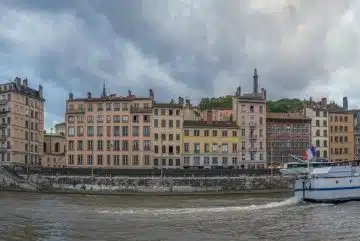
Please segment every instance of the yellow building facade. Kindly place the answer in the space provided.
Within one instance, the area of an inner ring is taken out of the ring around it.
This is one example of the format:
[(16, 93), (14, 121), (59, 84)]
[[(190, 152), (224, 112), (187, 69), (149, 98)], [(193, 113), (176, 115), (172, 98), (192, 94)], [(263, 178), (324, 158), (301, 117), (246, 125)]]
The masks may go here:
[(206, 168), (233, 167), (241, 166), (239, 159), (239, 128), (235, 123), (231, 122), (194, 121), (184, 121), (183, 126), (183, 154), (184, 168)]

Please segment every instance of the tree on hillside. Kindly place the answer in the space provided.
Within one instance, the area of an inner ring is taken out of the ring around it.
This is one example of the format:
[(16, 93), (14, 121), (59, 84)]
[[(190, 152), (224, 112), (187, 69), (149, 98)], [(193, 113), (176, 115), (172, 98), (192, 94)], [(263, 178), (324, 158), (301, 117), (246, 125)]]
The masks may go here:
[(202, 111), (207, 109), (218, 108), (232, 108), (232, 96), (222, 96), (224, 97), (220, 97), (216, 98), (214, 97), (208, 98), (210, 97), (202, 98), (199, 105), (201, 110)]
[[(300, 110), (303, 106), (304, 102), (298, 99), (291, 99), (285, 98), (276, 101), (272, 101), (272, 100), (267, 101), (267, 108), (269, 112), (274, 112), (278, 113), (283, 112), (296, 112)], [(208, 109), (217, 108), (232, 108), (232, 96), (225, 96), (216, 98), (213, 97), (209, 98), (209, 97), (202, 98), (199, 105), (201, 111)]]

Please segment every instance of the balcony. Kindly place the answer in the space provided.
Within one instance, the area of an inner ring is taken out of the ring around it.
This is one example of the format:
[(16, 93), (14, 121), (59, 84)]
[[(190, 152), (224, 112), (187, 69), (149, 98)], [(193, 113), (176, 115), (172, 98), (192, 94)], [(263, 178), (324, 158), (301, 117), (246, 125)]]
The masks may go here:
[(251, 139), (257, 139), (257, 135), (253, 134), (248, 137)]
[(6, 135), (0, 135), (0, 140), (2, 141), (6, 141), (8, 136)]
[(5, 105), (9, 102), (8, 101), (7, 99), (3, 99), (1, 100), (0, 101), (0, 105)]
[(7, 151), (7, 148), (5, 147), (0, 147), (0, 153), (3, 153)]
[(130, 109), (130, 113), (150, 113), (152, 112), (152, 108), (148, 107), (144, 108), (146, 107), (133, 107), (133, 105)]
[(251, 128), (255, 128), (256, 126), (256, 122), (254, 121), (250, 121), (249, 124), (250, 129)]
[(0, 110), (0, 115), (4, 115), (9, 113), (11, 111), (7, 110)]
[(8, 125), (8, 123), (0, 123), (0, 128), (6, 128)]
[(257, 148), (255, 147), (250, 147), (249, 150), (249, 152), (257, 152)]
[(84, 114), (85, 113), (85, 109), (67, 109), (67, 111), (65, 112), (75, 114), (79, 113), (80, 114)]

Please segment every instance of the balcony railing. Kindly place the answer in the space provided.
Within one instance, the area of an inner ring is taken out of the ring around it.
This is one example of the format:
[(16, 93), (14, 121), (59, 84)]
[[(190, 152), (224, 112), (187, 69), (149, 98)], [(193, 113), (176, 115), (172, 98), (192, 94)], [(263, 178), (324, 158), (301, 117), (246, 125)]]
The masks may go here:
[(9, 112), (9, 110), (0, 110), (0, 115), (8, 114)]
[(85, 109), (67, 109), (67, 113), (85, 113)]
[(250, 135), (250, 139), (257, 139), (257, 135), (256, 135), (252, 134), (254, 135)]
[(0, 123), (0, 128), (4, 128), (8, 126), (8, 123)]
[(6, 135), (0, 135), (0, 139), (1, 141), (5, 141), (6, 140), (8, 136)]
[(1, 100), (0, 101), (0, 105), (5, 105), (9, 102), (8, 101), (7, 99), (3, 99)]
[(256, 127), (256, 122), (254, 121), (250, 121), (249, 123), (249, 127), (254, 128)]
[(153, 110), (149, 107), (132, 107), (134, 106), (130, 107), (130, 112), (133, 113), (151, 113), (152, 111)]
[(7, 151), (7, 148), (5, 147), (0, 147), (0, 153), (3, 153)]
[(250, 147), (249, 150), (249, 152), (256, 152), (257, 150), (257, 148), (255, 147)]

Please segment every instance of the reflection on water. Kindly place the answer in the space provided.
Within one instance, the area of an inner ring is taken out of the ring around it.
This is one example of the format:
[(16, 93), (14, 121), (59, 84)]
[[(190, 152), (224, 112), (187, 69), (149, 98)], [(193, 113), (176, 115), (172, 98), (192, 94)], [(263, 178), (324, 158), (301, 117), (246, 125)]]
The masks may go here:
[(163, 196), (159, 197), (143, 196), (104, 196), (82, 195), (51, 195), (22, 193), (0, 192), (0, 240), (102, 240), (204, 240), (332, 240), (338, 240), (343, 237), (347, 240), (357, 240), (360, 235), (359, 222), (357, 217), (360, 213), (360, 208), (357, 202), (339, 205), (319, 204), (298, 204), (292, 197), (275, 195), (219, 196), (177, 197)]

